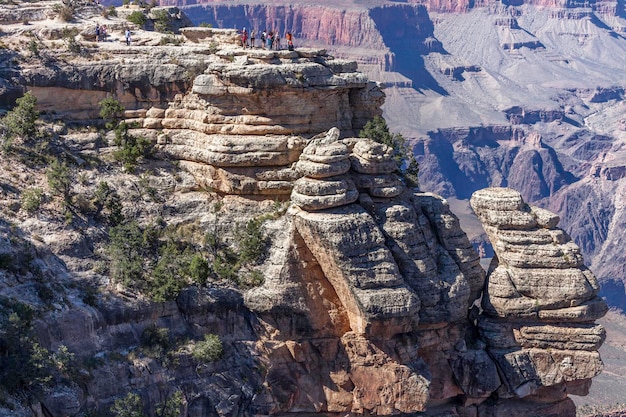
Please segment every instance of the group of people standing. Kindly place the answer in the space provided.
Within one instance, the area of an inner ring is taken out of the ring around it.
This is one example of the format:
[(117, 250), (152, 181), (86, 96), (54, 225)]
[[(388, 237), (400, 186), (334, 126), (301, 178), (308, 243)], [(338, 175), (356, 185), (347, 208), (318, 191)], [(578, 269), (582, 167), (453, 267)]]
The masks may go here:
[[(97, 22), (95, 29), (95, 38), (96, 42), (98, 42), (105, 41), (107, 36), (108, 36), (107, 27), (103, 25), (104, 26), (100, 26)], [(131, 44), (131, 31), (127, 27), (124, 33), (126, 44), (129, 45)]]
[(104, 25), (100, 26), (97, 22), (95, 30), (95, 38), (96, 42), (98, 42), (105, 41), (107, 36), (108, 36), (108, 31), (106, 26)]
[[(258, 34), (260, 40), (261, 48), (271, 50), (278, 50), (282, 49), (280, 36), (278, 31), (262, 31), (259, 35), (256, 30), (252, 30), (250, 35), (245, 27), (244, 27), (241, 33), (241, 43), (244, 48), (256, 48), (257, 46), (256, 42)], [(285, 37), (287, 41), (287, 46), (289, 50), (293, 50), (293, 36), (291, 32), (287, 32)]]

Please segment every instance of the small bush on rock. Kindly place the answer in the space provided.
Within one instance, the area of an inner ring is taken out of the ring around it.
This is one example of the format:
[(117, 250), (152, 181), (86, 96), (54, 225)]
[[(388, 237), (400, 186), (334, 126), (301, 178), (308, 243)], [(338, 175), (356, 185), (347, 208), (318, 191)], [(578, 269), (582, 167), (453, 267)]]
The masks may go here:
[(111, 228), (109, 232), (110, 242), (107, 248), (107, 252), (111, 260), (110, 269), (111, 275), (114, 280), (130, 288), (137, 288), (141, 289), (143, 281), (144, 265), (144, 260), (148, 250), (144, 233), (135, 220)]
[(236, 237), (239, 244), (239, 259), (242, 264), (250, 263), (257, 263), (264, 253), (267, 243), (262, 227), (264, 219), (260, 218), (256, 218), (248, 221), (244, 227), (239, 227), (236, 232)]
[(16, 100), (16, 106), (10, 111), (6, 115), (2, 120), (2, 124), (6, 130), (6, 134), (2, 141), (2, 145), (5, 150), (11, 149), (13, 137), (19, 137), (25, 140), (33, 138), (37, 135), (37, 131), (36, 122), (39, 117), (39, 112), (36, 110), (37, 98), (28, 91), (24, 96)]
[(192, 351), (192, 355), (197, 361), (202, 363), (207, 362), (212, 362), (221, 358), (224, 352), (222, 343), (218, 335), (212, 334), (208, 334), (204, 336), (204, 340), (196, 343)]
[(116, 127), (124, 112), (124, 108), (119, 101), (111, 97), (109, 97), (104, 99), (99, 102), (100, 110), (99, 114), (101, 118), (105, 120), (107, 129), (112, 129)]
[(103, 215), (104, 217), (111, 226), (116, 226), (123, 222), (124, 218), (122, 211), (123, 208), (120, 197), (116, 190), (110, 187), (107, 182), (101, 180), (98, 184), (94, 193), (94, 199), (93, 203), (96, 211), (96, 215)]
[(34, 57), (40, 57), (40, 53), (39, 46), (38, 42), (34, 39), (31, 39), (29, 42), (28, 49)]
[(156, 409), (157, 411), (155, 415), (158, 417), (180, 417), (182, 408), (184, 404), (184, 397), (183, 393), (179, 390), (177, 390), (164, 401), (157, 404)]
[(105, 9), (106, 15), (105, 17), (116, 17), (119, 15), (115, 6), (109, 6), (109, 7)]
[(60, 20), (64, 22), (70, 22), (73, 20), (75, 12), (74, 8), (68, 5), (64, 4), (55, 4), (53, 8), (53, 10), (57, 15)]
[(75, 39), (78, 34), (78, 28), (70, 28), (65, 27), (62, 31), (62, 38), (66, 44), (67, 50), (73, 54), (78, 55), (82, 54), (82, 48), (80, 43)]
[(189, 267), (189, 271), (192, 281), (203, 286), (206, 283), (210, 273), (211, 273), (210, 267), (208, 261), (201, 254), (197, 254), (192, 257)]
[(170, 15), (166, 10), (161, 9), (157, 10), (153, 10), (152, 13), (154, 23), (154, 27), (157, 32), (166, 33), (171, 31)]
[(369, 138), (377, 142), (390, 146), (394, 151), (394, 156), (401, 174), (406, 186), (410, 188), (414, 188), (418, 187), (418, 177), (419, 167), (411, 149), (406, 142), (406, 139), (400, 134), (392, 134), (389, 130), (385, 120), (382, 117), (376, 116), (366, 124), (359, 134), (360, 138)]
[(71, 188), (73, 180), (70, 168), (65, 162), (58, 159), (54, 159), (46, 171), (46, 174), (48, 185), (53, 193), (62, 196), (65, 204), (68, 205), (71, 203)]
[(146, 417), (143, 411), (143, 406), (141, 398), (138, 394), (134, 393), (128, 393), (125, 397), (115, 400), (114, 404), (110, 410), (112, 414), (116, 417)]
[(34, 213), (40, 208), (42, 201), (43, 194), (41, 189), (37, 188), (31, 188), (23, 191), (21, 197), (21, 208), (30, 213)]
[(159, 42), (159, 45), (173, 45), (177, 46), (182, 44), (185, 42), (181, 38), (169, 35), (162, 37)]
[(137, 165), (139, 158), (148, 156), (151, 149), (151, 143), (147, 138), (133, 136), (128, 133), (128, 125), (122, 121), (115, 130), (115, 144), (120, 148), (112, 153), (115, 160), (122, 163), (125, 170), (129, 172), (133, 172)]
[(136, 25), (142, 28), (146, 24), (147, 20), (147, 18), (143, 12), (139, 11), (134, 11), (128, 15), (127, 20)]

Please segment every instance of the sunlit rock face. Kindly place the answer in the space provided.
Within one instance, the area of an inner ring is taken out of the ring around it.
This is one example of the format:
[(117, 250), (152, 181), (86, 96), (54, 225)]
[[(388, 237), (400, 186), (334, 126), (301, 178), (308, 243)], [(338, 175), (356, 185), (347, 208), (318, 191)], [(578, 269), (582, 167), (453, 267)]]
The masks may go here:
[(607, 305), (598, 295), (599, 286), (595, 277), (584, 265), (579, 249), (564, 231), (556, 227), (559, 221), (558, 216), (546, 210), (527, 205), (518, 192), (507, 188), (490, 188), (474, 192), (471, 201), (472, 207), (481, 221), (494, 248), (495, 256), (489, 269), (482, 301), (483, 312), (478, 322), (479, 329), (487, 343), (487, 350), (502, 371), (505, 385), (510, 394), (523, 398), (541, 397), (548, 395), (586, 394), (591, 379), (602, 371), (602, 363), (597, 350), (605, 339), (605, 329), (593, 322), (607, 312)]

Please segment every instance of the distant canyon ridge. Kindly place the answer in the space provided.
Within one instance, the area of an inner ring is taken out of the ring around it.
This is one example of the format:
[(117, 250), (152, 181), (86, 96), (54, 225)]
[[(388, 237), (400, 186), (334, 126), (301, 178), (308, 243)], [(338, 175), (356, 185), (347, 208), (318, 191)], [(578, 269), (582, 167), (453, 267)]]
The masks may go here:
[(438, 193), (449, 199), (475, 244), (489, 257), (491, 250), (467, 202), (473, 191), (490, 186), (506, 186), (519, 190), (526, 201), (549, 209), (561, 215), (561, 226), (568, 231), (603, 284), (603, 294), (611, 305), (626, 309), (626, 295), (624, 291), (626, 255), (621, 246), (625, 224), (626, 124), (624, 97), (626, 82), (626, 14), (623, 1), (494, 1), (346, 2), (251, 2), (162, 0), (159, 4), (180, 7), (195, 24), (207, 23), (216, 27), (293, 32), (297, 45), (324, 46), (336, 57), (355, 59), (362, 71), (385, 86), (384, 115), (390, 127), (408, 138), (421, 165), (420, 188)]

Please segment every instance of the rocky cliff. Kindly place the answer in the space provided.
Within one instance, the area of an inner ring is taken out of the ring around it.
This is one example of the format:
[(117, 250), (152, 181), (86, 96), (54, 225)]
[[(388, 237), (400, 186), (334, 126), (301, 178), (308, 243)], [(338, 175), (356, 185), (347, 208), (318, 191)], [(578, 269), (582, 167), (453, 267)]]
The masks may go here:
[[(528, 1), (492, 2), (488, 1), (356, 2), (318, 3), (314, 6), (296, 2), (269, 5), (250, 2), (234, 5), (219, 1), (187, 3), (167, 2), (184, 7), (196, 24), (204, 22), (217, 26), (294, 32), (298, 43), (330, 49), (332, 55), (356, 60), (364, 72), (386, 85), (385, 117), (415, 145), (414, 151), (423, 165), (422, 184), (446, 197), (467, 201), (472, 192), (487, 186), (510, 186), (519, 190), (527, 200), (560, 213), (564, 228), (569, 231), (602, 281), (607, 282), (603, 295), (615, 306), (624, 307), (622, 260), (605, 262), (615, 258), (611, 248), (617, 247), (621, 214), (618, 188), (625, 171), (621, 152), (624, 128), (621, 116), (623, 103), (624, 29), (626, 25), (623, 1)], [(484, 237), (478, 232), (471, 238), (484, 245)]]
[[(417, 413), (428, 416), (573, 416), (577, 413), (569, 394), (584, 395), (602, 366), (598, 352), (605, 331), (594, 322), (606, 312), (595, 276), (584, 266), (580, 250), (558, 226), (559, 216), (528, 204), (512, 189), (492, 188), (476, 192), (471, 201), (497, 254), (486, 276), (478, 257), (445, 198), (405, 186), (390, 147), (356, 135), (368, 119), (380, 113), (384, 93), (349, 61), (334, 58), (321, 49), (274, 51), (240, 48), (236, 31), (190, 27), (177, 44), (157, 46), (165, 36), (136, 29), (131, 48), (120, 42), (122, 25), (112, 35), (115, 40), (96, 44), (75, 35), (87, 58), (56, 47), (53, 39), (41, 39), (45, 61), (18, 47), (20, 39), (44, 36), (48, 22), (12, 25), (6, 40), (14, 42), (3, 68), (9, 86), (5, 98), (24, 88), (36, 96), (49, 124), (40, 127), (46, 139), (21, 137), (3, 151), (0, 302), (2, 364), (16, 368), (13, 341), (30, 353), (24, 366), (34, 375), (7, 386), (0, 414), (24, 416), (111, 415), (117, 399), (127, 398), (126, 409), (162, 416), (174, 397), (180, 399), (173, 413), (194, 416), (298, 415), (393, 415)], [(146, 157), (135, 172), (115, 162), (124, 143), (112, 133), (91, 131), (87, 124), (98, 124), (93, 103), (107, 96), (118, 97), (125, 107), (124, 118), (131, 134), (143, 137), (154, 146), (153, 160)], [(155, 294), (149, 290), (190, 253), (212, 260), (210, 273), (192, 283), (181, 270)], [(137, 282), (116, 278), (115, 271), (136, 268), (119, 262), (119, 256), (138, 250), (132, 245), (147, 245), (138, 263), (150, 271)], [(250, 249), (244, 229), (263, 224), (262, 254), (244, 265), (238, 253)], [(62, 196), (55, 196), (52, 169), (59, 160), (67, 161), (75, 173)], [(211, 333), (221, 340), (223, 352), (212, 357), (200, 350)], [(26, 204), (28, 191), (38, 186), (48, 190), (36, 209)], [(128, 234), (120, 249), (110, 245), (123, 230)], [(129, 229), (108, 228), (122, 216)], [(178, 244), (186, 250), (167, 258)], [(118, 206), (118, 217), (102, 215)], [(36, 372), (40, 369), (56, 369), (50, 376)], [(153, 255), (160, 237), (164, 246)]]

